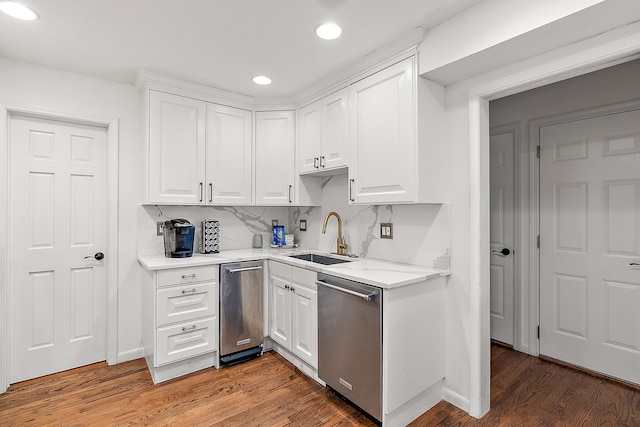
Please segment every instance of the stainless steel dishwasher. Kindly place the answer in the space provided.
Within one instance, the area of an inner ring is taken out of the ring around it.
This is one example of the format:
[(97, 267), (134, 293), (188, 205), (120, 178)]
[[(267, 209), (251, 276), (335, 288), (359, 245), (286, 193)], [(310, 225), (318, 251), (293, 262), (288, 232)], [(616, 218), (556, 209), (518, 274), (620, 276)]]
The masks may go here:
[(382, 334), (381, 324), (382, 316), (382, 294), (379, 288), (356, 282), (319, 273), (317, 281), (318, 289), (318, 376), (332, 389), (381, 422), (382, 418), (382, 366), (381, 362)]
[(227, 365), (241, 362), (262, 354), (264, 338), (263, 319), (263, 261), (247, 261), (235, 263), (222, 264), (220, 268), (220, 296), (219, 300), (220, 326), (220, 364)]

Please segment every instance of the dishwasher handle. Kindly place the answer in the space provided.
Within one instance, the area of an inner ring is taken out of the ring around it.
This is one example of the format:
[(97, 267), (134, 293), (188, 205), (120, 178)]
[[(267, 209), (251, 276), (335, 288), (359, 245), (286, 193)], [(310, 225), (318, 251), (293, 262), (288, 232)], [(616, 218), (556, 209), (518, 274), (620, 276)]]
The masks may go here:
[(362, 298), (367, 301), (372, 301), (377, 294), (377, 292), (373, 292), (369, 294), (366, 294), (355, 291), (330, 284), (324, 281), (316, 280), (316, 284), (327, 287), (331, 289), (335, 290), (352, 295), (357, 297)]
[(228, 273), (237, 273), (241, 272), (258, 270), (262, 270), (262, 266), (252, 266), (254, 267), (250, 267), (231, 269), (227, 269)]

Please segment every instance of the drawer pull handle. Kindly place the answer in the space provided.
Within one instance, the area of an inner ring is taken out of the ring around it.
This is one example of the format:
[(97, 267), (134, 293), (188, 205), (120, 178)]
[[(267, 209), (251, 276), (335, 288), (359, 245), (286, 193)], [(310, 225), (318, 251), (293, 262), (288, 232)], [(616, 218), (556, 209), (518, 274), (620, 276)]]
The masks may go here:
[(197, 328), (197, 326), (195, 325), (190, 326), (192, 327), (182, 327), (182, 331), (192, 330)]
[(182, 294), (193, 293), (197, 292), (196, 291), (196, 289), (194, 288), (190, 290), (182, 290)]
[(182, 277), (181, 275), (182, 279), (192, 278), (196, 278), (196, 274), (193, 274), (189, 275), (182, 275)]

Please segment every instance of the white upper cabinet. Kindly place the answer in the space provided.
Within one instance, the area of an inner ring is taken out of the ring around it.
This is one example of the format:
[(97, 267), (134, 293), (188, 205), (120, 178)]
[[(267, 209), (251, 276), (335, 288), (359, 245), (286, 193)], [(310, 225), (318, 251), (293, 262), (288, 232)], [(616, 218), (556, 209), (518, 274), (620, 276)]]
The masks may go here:
[(442, 167), (443, 121), (443, 87), (418, 77), (414, 56), (410, 57), (351, 85), (349, 89), (349, 138), (350, 150), (349, 177), (349, 203), (362, 204), (405, 203), (442, 203), (441, 181), (445, 178)]
[(321, 150), (322, 136), (322, 101), (317, 101), (298, 110), (297, 115), (298, 134), (296, 148), (299, 169), (298, 173), (303, 173), (316, 172), (319, 167), (319, 159)]
[(156, 91), (149, 91), (149, 163), (148, 202), (160, 204), (201, 204), (204, 199), (205, 165), (205, 102)]
[(253, 180), (252, 161), (252, 115), (251, 111), (208, 103), (206, 120), (206, 205), (250, 205), (252, 201), (252, 184)]
[(345, 88), (298, 110), (297, 115), (298, 130), (297, 151), (298, 173), (303, 174), (327, 171), (346, 167), (348, 130), (347, 125), (347, 102), (348, 92)]
[(256, 205), (294, 205), (294, 153), (295, 131), (295, 113), (291, 111), (271, 111), (269, 112), (255, 112), (255, 120), (256, 186)]
[(322, 147), (319, 164), (321, 169), (334, 169), (343, 168), (348, 165), (347, 157), (348, 151), (348, 89), (346, 88), (325, 97), (322, 101)]

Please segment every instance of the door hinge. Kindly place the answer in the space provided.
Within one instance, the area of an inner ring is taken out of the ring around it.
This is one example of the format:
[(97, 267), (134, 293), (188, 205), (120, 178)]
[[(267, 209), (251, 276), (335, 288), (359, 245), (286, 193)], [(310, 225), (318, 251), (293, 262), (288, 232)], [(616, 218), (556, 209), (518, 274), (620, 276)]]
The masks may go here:
[(539, 144), (537, 147), (537, 150), (536, 154), (538, 159), (540, 159), (541, 152), (541, 148)]
[(538, 324), (537, 329), (537, 338), (540, 339), (540, 327)]
[(537, 247), (539, 250), (540, 246), (540, 235), (538, 235), (537, 238)]

